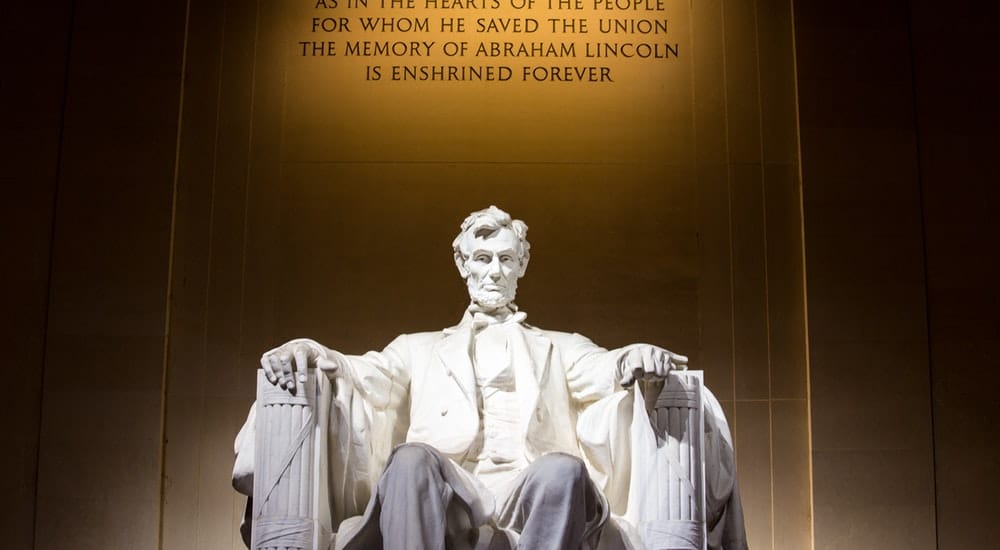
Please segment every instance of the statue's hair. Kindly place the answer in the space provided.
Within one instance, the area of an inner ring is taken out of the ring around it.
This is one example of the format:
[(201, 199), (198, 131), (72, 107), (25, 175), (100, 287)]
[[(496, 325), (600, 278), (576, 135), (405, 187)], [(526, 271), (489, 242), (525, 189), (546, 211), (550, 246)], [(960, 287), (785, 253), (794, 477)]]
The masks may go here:
[(530, 244), (526, 237), (528, 226), (521, 220), (515, 220), (505, 211), (491, 204), (489, 208), (473, 212), (461, 223), (461, 230), (452, 243), (455, 259), (468, 257), (461, 248), (464, 235), (471, 232), (475, 235), (485, 231), (491, 233), (502, 228), (509, 228), (514, 232), (520, 244), (519, 258), (522, 265), (526, 265), (530, 257)]

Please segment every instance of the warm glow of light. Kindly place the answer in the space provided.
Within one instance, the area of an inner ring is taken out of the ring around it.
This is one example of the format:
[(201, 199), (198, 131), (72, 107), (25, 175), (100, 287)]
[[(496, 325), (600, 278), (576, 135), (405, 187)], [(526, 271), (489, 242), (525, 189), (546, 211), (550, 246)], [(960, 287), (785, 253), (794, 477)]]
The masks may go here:
[[(287, 124), (296, 131), (286, 134), (286, 152), (289, 161), (384, 160), (523, 162), (688, 162), (691, 157), (692, 84), (688, 1), (665, 0), (637, 9), (616, 9), (612, 1), (595, 9), (593, 0), (582, 0), (582, 9), (548, 9), (549, 0), (531, 0), (532, 8), (514, 9), (519, 0), (497, 0), (498, 8), (467, 9), (426, 8), (428, 0), (414, 0), (414, 9), (380, 8), (381, 0), (368, 0), (366, 8), (350, 8), (341, 0), (337, 9), (314, 9), (311, 2), (289, 4), (282, 16), (286, 67), (284, 94)], [(332, 42), (335, 55), (312, 55), (323, 50), (321, 42)], [(453, 32), (457, 24), (451, 18), (464, 20), (464, 32)], [(373, 65), (380, 65), (380, 81), (365, 80), (374, 77)], [(358, 56), (366, 52), (390, 54), (373, 57)]]

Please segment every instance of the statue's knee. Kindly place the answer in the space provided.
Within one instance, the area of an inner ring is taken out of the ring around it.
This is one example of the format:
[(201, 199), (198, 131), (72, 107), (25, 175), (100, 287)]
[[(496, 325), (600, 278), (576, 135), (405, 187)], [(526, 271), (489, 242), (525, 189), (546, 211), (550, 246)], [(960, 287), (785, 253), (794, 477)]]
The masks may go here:
[(429, 449), (422, 445), (416, 444), (403, 444), (394, 451), (385, 472), (392, 471), (397, 474), (411, 476), (418, 476), (430, 471), (438, 468), (438, 463), (436, 458)]
[(441, 458), (432, 448), (418, 444), (404, 444), (393, 451), (387, 466), (378, 483), (378, 494), (384, 509), (396, 509), (400, 506), (424, 506), (443, 510), (447, 503), (450, 488), (443, 478)]
[(586, 480), (588, 475), (585, 464), (578, 458), (564, 453), (551, 453), (538, 458), (532, 466), (533, 470), (532, 475), (533, 481), (547, 486), (571, 488), (578, 486)]

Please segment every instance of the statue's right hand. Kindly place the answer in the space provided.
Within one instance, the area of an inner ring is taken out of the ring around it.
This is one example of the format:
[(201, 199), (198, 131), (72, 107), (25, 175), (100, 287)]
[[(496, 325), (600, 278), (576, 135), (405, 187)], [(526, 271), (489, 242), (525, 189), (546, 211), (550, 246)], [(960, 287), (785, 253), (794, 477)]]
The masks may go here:
[(268, 381), (285, 389), (295, 395), (298, 383), (304, 383), (306, 379), (306, 371), (310, 366), (317, 367), (319, 361), (326, 361), (328, 350), (319, 343), (309, 339), (296, 339), (271, 350), (262, 355), (260, 362)]

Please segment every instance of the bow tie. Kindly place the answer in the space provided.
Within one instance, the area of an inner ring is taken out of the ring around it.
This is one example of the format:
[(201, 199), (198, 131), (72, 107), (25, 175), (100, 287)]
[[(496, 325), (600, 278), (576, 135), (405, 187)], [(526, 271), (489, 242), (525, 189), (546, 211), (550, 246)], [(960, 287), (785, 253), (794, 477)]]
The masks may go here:
[(519, 324), (524, 321), (527, 315), (523, 312), (517, 311), (515, 306), (502, 308), (488, 312), (474, 304), (469, 307), (468, 311), (471, 315), (472, 325), (473, 329), (478, 331), (490, 325), (502, 324), (506, 325), (511, 324)]

